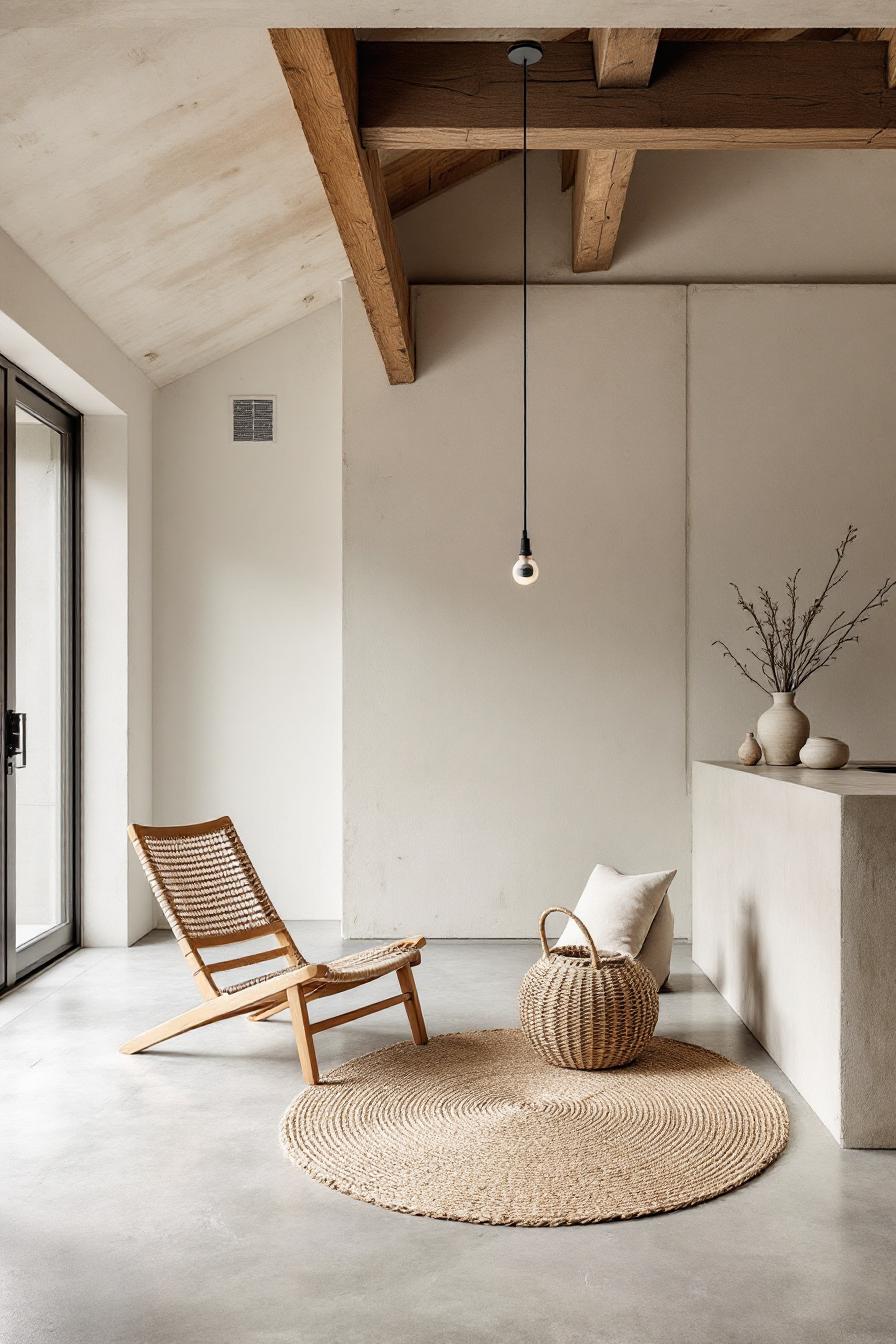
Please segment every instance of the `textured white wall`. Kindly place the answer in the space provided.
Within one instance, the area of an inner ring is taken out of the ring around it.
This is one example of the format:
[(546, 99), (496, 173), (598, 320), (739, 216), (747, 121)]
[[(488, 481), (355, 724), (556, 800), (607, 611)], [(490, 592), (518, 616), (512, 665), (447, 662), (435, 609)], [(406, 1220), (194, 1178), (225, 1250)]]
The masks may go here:
[[(896, 408), (893, 351), (896, 340), (896, 286), (699, 286), (689, 291), (690, 669), (690, 745), (693, 758), (730, 759), (767, 700), (710, 646), (716, 637), (742, 649), (745, 620), (735, 605), (730, 579), (749, 589), (762, 582), (783, 597), (783, 579), (801, 565), (800, 583), (806, 598), (819, 592), (834, 560), (834, 549), (851, 521), (860, 531), (848, 558), (849, 575), (830, 601), (830, 615), (859, 608), (886, 575), (896, 576), (894, 438)], [(862, 625), (859, 642), (810, 680), (796, 698), (816, 734), (841, 737), (850, 743), (854, 757), (896, 759), (896, 710), (891, 673), (896, 659), (896, 600)]]
[(685, 294), (679, 287), (597, 290), (574, 286), (537, 288), (531, 295), (531, 536), (543, 576), (532, 589), (520, 589), (509, 577), (520, 533), (520, 293), (508, 287), (433, 287), (417, 291), (418, 380), (411, 387), (389, 388), (356, 292), (347, 286), (344, 313), (344, 672), (345, 928), (348, 935), (532, 936), (545, 905), (574, 903), (597, 859), (634, 872), (678, 866), (683, 879), (673, 891), (681, 929), (688, 927), (688, 840), (684, 732)]
[[(859, 603), (896, 564), (892, 541), (894, 388), (889, 357), (896, 335), (896, 287), (883, 285), (695, 286), (679, 288), (547, 286), (532, 290), (532, 534), (544, 574), (534, 589), (520, 593), (506, 575), (516, 543), (519, 469), (519, 291), (493, 287), (424, 287), (416, 294), (420, 376), (412, 388), (388, 389), (356, 295), (346, 288), (344, 371), (345, 719), (345, 924), (352, 934), (529, 934), (538, 905), (574, 900), (591, 863), (601, 858), (628, 869), (676, 866), (676, 933), (689, 933), (688, 835), (684, 758), (731, 758), (767, 701), (709, 646), (716, 636), (738, 642), (742, 626), (727, 581), (778, 584), (800, 564), (807, 594), (816, 590), (848, 521), (861, 527), (842, 594), (844, 606)], [(890, 673), (896, 653), (895, 604), (863, 628), (861, 640), (798, 697), (816, 732), (845, 736), (857, 756), (896, 757), (896, 727)], [(685, 742), (683, 639), (688, 612), (688, 751)]]
[[(332, 305), (163, 389), (158, 395), (155, 429), (154, 688), (155, 726), (154, 817), (157, 823), (187, 823), (230, 813), (281, 915), (292, 918), (338, 918), (341, 902), (340, 684), (341, 607), (340, 392), (339, 308)], [(230, 395), (276, 394), (279, 436), (274, 444), (231, 444)]]

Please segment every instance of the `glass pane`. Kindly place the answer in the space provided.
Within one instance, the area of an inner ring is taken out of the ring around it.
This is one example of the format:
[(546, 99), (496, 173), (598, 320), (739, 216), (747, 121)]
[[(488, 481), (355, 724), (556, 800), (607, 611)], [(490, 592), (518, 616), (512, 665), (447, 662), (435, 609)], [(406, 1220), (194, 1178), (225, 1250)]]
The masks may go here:
[(18, 948), (67, 920), (62, 877), (63, 802), (62, 635), (62, 446), (60, 433), (16, 407), (15, 520), (15, 703), (9, 707), (26, 715), (26, 753), (24, 766), (15, 770), (15, 873), (16, 941)]

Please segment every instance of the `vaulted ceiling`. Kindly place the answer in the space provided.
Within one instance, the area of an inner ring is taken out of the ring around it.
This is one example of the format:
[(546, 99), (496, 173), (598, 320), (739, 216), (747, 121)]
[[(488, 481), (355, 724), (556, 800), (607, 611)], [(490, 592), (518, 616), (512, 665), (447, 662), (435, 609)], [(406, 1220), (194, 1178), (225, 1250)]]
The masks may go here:
[(18, 31), (0, 36), (0, 164), (0, 225), (141, 369), (162, 384), (268, 333), (334, 298), (347, 267), (338, 232), (274, 59), (266, 29), (209, 31)]
[[(336, 142), (299, 67), (307, 55), (284, 38), (273, 44), (265, 28), (101, 28), (85, 29), (24, 28), (0, 33), (0, 225), (150, 378), (161, 385), (278, 328), (336, 297), (339, 282), (357, 268), (357, 199), (370, 189), (364, 165), (326, 161)], [(516, 152), (507, 134), (441, 137), (425, 126), (397, 135), (380, 107), (382, 127), (369, 130), (384, 146), (373, 164), (385, 198), (385, 237), (391, 230), (387, 218)], [(637, 139), (618, 154), (594, 146), (585, 154), (589, 133), (566, 144), (566, 179), (575, 185), (579, 225), (569, 261), (578, 268), (609, 263)], [(521, 34), (513, 30), (415, 30), (359, 31), (370, 52), (385, 37), (394, 43), (396, 73), (415, 60), (409, 43), (481, 40), (504, 43)], [(663, 32), (664, 39), (782, 42), (797, 36), (795, 30), (701, 30)], [(886, 31), (834, 29), (800, 35), (847, 42), (888, 37)], [(589, 31), (535, 30), (543, 41), (585, 48)], [(384, 351), (410, 342), (396, 308)], [(627, 88), (650, 79), (650, 62), (644, 77), (629, 64), (620, 82)], [(399, 115), (426, 119), (432, 109), (404, 100)], [(357, 174), (343, 198), (331, 172)], [(652, 56), (659, 30), (639, 31)], [(412, 353), (398, 373), (397, 381), (413, 376)], [(394, 281), (401, 268), (398, 257), (387, 260)]]

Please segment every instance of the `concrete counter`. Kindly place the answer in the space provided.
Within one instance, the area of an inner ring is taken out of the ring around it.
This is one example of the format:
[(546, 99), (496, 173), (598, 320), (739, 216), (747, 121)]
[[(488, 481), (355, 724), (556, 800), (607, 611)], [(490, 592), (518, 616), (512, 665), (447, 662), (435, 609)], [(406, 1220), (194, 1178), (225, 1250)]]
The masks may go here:
[(834, 772), (701, 761), (693, 766), (693, 958), (806, 1098), (837, 1139), (846, 1147), (896, 1147), (896, 776), (850, 768)]

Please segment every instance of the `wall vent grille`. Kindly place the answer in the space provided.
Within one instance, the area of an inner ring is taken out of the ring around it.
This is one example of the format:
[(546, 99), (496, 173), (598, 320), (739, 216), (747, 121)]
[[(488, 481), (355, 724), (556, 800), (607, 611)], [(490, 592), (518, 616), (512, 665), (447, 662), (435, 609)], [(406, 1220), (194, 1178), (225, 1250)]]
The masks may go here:
[(251, 442), (262, 443), (271, 443), (275, 441), (276, 431), (276, 398), (272, 396), (231, 397), (232, 419), (232, 442), (237, 443)]

